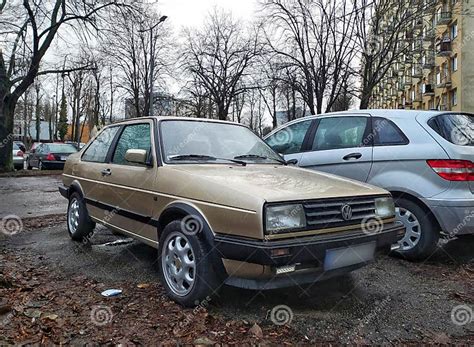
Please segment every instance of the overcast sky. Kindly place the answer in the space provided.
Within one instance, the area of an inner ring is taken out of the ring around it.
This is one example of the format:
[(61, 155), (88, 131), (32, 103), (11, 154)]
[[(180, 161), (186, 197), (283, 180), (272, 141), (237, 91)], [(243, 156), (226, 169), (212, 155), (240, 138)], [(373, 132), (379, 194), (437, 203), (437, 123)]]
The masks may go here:
[(207, 15), (209, 13), (216, 7), (232, 12), (235, 18), (246, 20), (251, 20), (255, 18), (255, 13), (258, 8), (258, 0), (158, 0), (157, 7), (158, 10), (161, 15), (167, 15), (169, 23), (177, 33), (182, 27), (193, 26), (200, 26)]

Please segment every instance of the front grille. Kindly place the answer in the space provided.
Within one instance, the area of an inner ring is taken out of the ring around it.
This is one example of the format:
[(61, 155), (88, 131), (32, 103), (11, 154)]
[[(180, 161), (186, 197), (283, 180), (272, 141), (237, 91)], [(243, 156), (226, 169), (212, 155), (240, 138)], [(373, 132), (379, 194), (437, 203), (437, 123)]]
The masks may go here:
[[(376, 217), (375, 210), (375, 198), (370, 198), (359, 197), (355, 198), (346, 198), (334, 200), (307, 202), (303, 203), (307, 224), (307, 228), (313, 230), (347, 226), (359, 224), (365, 219), (374, 218)], [(345, 205), (349, 205), (352, 211), (352, 216), (348, 219), (343, 218), (343, 214), (342, 210)]]

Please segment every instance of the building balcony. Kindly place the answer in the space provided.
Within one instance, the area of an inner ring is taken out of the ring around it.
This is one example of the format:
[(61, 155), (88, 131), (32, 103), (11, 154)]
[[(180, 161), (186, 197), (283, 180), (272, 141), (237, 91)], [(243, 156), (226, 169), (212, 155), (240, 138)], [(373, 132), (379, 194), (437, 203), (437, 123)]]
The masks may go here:
[(411, 76), (404, 76), (403, 80), (402, 81), (402, 85), (403, 83), (404, 87), (408, 87), (412, 85), (413, 84), (413, 80)]
[(430, 42), (434, 40), (436, 36), (436, 29), (434, 28), (426, 28), (423, 33), (423, 37), (424, 41)]
[(432, 69), (435, 67), (435, 52), (433, 51), (426, 53), (424, 57), (423, 55), (422, 61), (423, 69), (431, 70)]
[(415, 93), (413, 100), (413, 102), (419, 103), (423, 102), (423, 94), (421, 93)]
[(439, 105), (438, 109), (440, 110), (438, 111), (450, 111), (449, 106), (444, 104), (445, 105)]
[(412, 67), (411, 71), (413, 79), (414, 78), (422, 78), (423, 76), (423, 66), (420, 64), (414, 64)]
[(423, 88), (423, 95), (426, 96), (433, 96), (435, 95), (435, 91), (434, 86), (433, 84), (425, 84)]
[(444, 77), (437, 81), (436, 87), (439, 88), (445, 89), (446, 88), (450, 88), (452, 85), (451, 77), (449, 76), (444, 76)]
[(437, 14), (437, 25), (447, 25), (451, 22), (452, 18), (452, 12), (448, 11), (444, 11)]
[(452, 51), (452, 43), (450, 38), (446, 37), (445, 37), (437, 43), (436, 48), (436, 52), (437, 56), (443, 57), (451, 55)]
[(423, 50), (423, 41), (419, 39), (415, 39), (412, 44), (412, 48), (413, 52), (419, 52)]

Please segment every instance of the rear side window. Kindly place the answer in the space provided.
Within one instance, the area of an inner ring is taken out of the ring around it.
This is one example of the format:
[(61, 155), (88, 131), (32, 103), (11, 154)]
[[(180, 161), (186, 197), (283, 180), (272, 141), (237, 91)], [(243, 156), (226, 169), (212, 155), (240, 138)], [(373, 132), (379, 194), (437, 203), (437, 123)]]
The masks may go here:
[(83, 161), (103, 163), (105, 162), (109, 149), (114, 138), (119, 128), (117, 125), (113, 127), (107, 128), (102, 132), (98, 136), (90, 145), (84, 153), (82, 157)]
[(428, 125), (446, 140), (454, 144), (464, 146), (474, 146), (474, 115), (462, 114), (445, 114), (443, 115), (437, 116), (429, 120)]
[(150, 124), (146, 123), (147, 124), (137, 124), (126, 126), (121, 134), (116, 146), (115, 152), (113, 158), (113, 163), (123, 165), (135, 165), (137, 164), (132, 164), (126, 161), (125, 156), (126, 152), (130, 149), (137, 149), (146, 150), (149, 156), (151, 151), (151, 145)]
[(265, 140), (272, 149), (281, 154), (292, 154), (301, 152), (302, 146), (306, 135), (308, 130), (312, 123), (312, 120), (308, 120), (306, 121), (302, 121), (288, 126), (280, 130)]
[(408, 139), (400, 129), (391, 121), (385, 118), (375, 117), (373, 119), (373, 123), (374, 145), (377, 146), (403, 145), (410, 143)]

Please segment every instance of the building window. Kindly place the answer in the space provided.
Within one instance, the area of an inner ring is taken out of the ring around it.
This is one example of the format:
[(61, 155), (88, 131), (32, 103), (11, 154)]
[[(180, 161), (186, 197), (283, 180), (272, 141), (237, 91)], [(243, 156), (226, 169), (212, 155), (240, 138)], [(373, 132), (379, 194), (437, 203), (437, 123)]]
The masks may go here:
[(453, 41), (458, 35), (458, 27), (457, 22), (453, 24), (451, 28), (451, 37)]
[(436, 82), (437, 84), (441, 84), (441, 72), (438, 70), (436, 77)]
[(451, 98), (452, 106), (456, 106), (458, 102), (457, 97), (457, 89), (454, 89), (451, 93)]
[(452, 68), (453, 72), (457, 71), (458, 69), (458, 58), (456, 54), (452, 59)]

